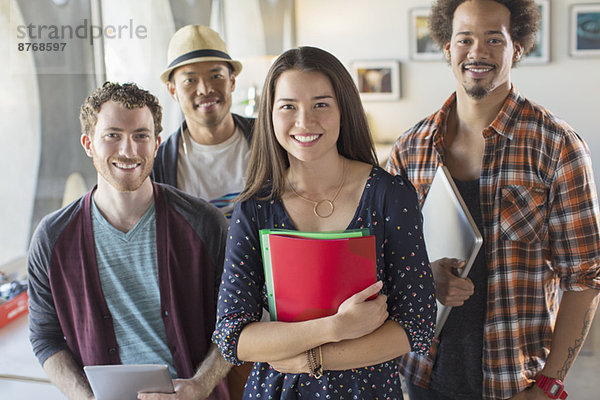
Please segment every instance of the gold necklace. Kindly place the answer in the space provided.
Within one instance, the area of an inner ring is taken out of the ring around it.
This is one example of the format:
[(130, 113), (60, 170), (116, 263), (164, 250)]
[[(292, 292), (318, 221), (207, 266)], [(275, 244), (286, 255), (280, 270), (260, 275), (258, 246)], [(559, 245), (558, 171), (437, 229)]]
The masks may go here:
[[(346, 163), (344, 158), (343, 165), (343, 169), (341, 182), (336, 191), (332, 199), (324, 199), (317, 201), (312, 200), (301, 195), (296, 191), (294, 187), (288, 179), (288, 183), (294, 194), (300, 198), (314, 205), (313, 210), (314, 214), (318, 217), (322, 218), (326, 218), (332, 215), (335, 210), (334, 203), (344, 184), (345, 180), (346, 170), (345, 165)], [(328, 204), (330, 211), (325, 215), (319, 214), (318, 209), (321, 204)]]

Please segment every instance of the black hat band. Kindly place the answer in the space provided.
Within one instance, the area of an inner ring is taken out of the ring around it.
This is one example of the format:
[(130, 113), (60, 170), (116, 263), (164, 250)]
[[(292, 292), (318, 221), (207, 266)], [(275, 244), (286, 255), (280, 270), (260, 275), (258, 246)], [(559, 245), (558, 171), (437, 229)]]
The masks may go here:
[(178, 57), (169, 64), (168, 69), (176, 65), (191, 59), (203, 57), (217, 57), (226, 59), (231, 61), (231, 57), (226, 53), (218, 50), (208, 49), (201, 49), (203, 50), (198, 50), (190, 52)]

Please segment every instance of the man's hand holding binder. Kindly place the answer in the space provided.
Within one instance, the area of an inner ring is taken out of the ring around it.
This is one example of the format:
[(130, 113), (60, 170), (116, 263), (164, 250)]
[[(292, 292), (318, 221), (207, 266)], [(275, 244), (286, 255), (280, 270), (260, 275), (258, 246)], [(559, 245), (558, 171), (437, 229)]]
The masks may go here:
[(474, 285), (468, 277), (460, 278), (458, 271), (466, 265), (466, 261), (453, 258), (442, 258), (431, 263), (432, 272), (436, 283), (436, 297), (443, 305), (453, 307), (458, 306), (462, 306), (467, 299), (474, 293)]

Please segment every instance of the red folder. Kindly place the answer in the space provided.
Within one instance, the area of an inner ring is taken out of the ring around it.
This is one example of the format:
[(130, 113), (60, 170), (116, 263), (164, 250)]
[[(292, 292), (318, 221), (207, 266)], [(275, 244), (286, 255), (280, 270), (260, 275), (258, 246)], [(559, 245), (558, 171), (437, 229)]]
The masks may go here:
[[(335, 314), (340, 304), (348, 298), (376, 282), (376, 267), (375, 236), (366, 236), (330, 239), (299, 237), (275, 234), (267, 235), (269, 249), (273, 300), (270, 304), (272, 317), (277, 320), (286, 322), (303, 321)], [(266, 270), (267, 280), (269, 274)]]

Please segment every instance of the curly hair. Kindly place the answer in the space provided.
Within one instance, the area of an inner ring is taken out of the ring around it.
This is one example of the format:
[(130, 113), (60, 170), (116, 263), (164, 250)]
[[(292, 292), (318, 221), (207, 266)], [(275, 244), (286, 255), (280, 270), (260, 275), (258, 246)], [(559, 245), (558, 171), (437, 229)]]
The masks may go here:
[[(505, 6), (510, 11), (510, 35), (513, 42), (519, 42), (523, 47), (524, 55), (528, 54), (534, 47), (539, 26), (540, 15), (538, 7), (534, 0), (491, 0)], [(450, 42), (452, 35), (453, 16), (457, 7), (466, 1), (474, 1), (472, 0), (437, 0), (432, 7), (429, 22), (429, 27), (432, 39), (439, 47), (443, 49), (446, 43)]]
[(142, 108), (147, 105), (153, 117), (155, 138), (162, 132), (161, 118), (162, 120), (162, 109), (157, 98), (148, 91), (140, 88), (135, 83), (126, 83), (122, 84), (110, 82), (105, 82), (101, 87), (94, 90), (87, 98), (80, 108), (80, 120), (82, 133), (89, 135), (93, 134), (97, 120), (97, 116), (102, 105), (109, 101), (114, 101), (119, 103), (127, 109)]

